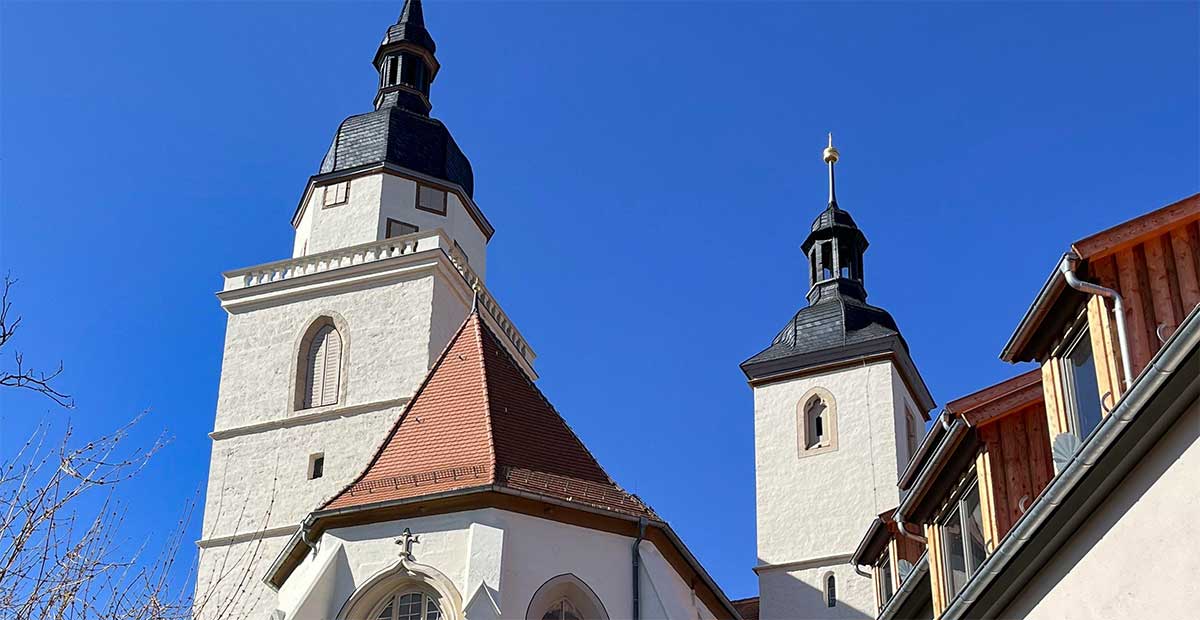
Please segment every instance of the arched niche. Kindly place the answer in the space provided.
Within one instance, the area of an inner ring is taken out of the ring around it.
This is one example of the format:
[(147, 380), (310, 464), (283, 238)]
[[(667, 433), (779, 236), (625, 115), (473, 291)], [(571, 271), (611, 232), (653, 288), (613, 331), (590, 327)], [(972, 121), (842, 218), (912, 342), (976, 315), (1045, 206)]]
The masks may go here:
[(531, 599), (526, 612), (526, 620), (542, 620), (545, 614), (565, 599), (579, 612), (580, 620), (609, 620), (609, 615), (601, 600), (585, 582), (573, 574), (567, 573), (551, 578), (538, 588)]

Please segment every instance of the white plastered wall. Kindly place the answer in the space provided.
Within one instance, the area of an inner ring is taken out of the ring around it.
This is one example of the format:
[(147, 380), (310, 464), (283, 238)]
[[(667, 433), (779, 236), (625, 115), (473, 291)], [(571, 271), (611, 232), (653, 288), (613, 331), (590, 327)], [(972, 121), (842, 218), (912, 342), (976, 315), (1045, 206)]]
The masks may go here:
[(416, 208), (417, 181), (391, 174), (378, 173), (350, 179), (347, 203), (329, 207), (323, 207), (324, 187), (313, 187), (296, 229), (293, 256), (309, 255), (379, 240), (386, 238), (388, 218), (416, 226), (423, 231), (441, 229), (460, 246), (469, 259), (470, 266), (480, 277), (486, 279), (486, 254), (487, 238), (466, 207), (454, 192), (447, 192), (447, 207), (444, 215)]
[[(897, 411), (903, 411), (903, 405), (895, 400), (905, 392), (891, 361), (879, 361), (755, 387), (756, 502), (761, 615), (765, 619), (808, 617), (841, 617), (824, 605), (822, 576), (831, 569), (836, 573), (839, 605), (867, 614), (875, 603), (869, 580), (856, 575), (846, 563), (875, 515), (898, 504), (896, 485), (901, 457), (897, 452)], [(799, 412), (802, 399), (814, 388), (822, 388), (832, 395), (836, 411), (837, 449), (803, 456), (798, 436)]]
[(1096, 618), (1190, 618), (1200, 609), (1200, 559), (1194, 542), (1200, 515), (1200, 401), (1195, 401), (1144, 459), (1129, 474), (1042, 569), (1002, 614), (1006, 617), (1055, 620), (1082, 620)]
[[(278, 603), (291, 620), (311, 620), (337, 617), (348, 599), (369, 580), (397, 565), (399, 547), (393, 542), (407, 527), (420, 538), (413, 546), (414, 563), (432, 568), (452, 581), (470, 620), (488, 617), (486, 605), (499, 604), (498, 617), (522, 619), (530, 615), (539, 619), (544, 611), (529, 609), (539, 587), (564, 573), (574, 575), (594, 593), (611, 620), (630, 617), (632, 589), (631, 572), (632, 538), (495, 509), (485, 509), (338, 529), (325, 532), (318, 546), (318, 553), (310, 555), (278, 592)], [(643, 615), (647, 620), (712, 620), (712, 615), (651, 543), (641, 544)], [(298, 608), (315, 615), (292, 615)], [(317, 587), (318, 582), (335, 584), (333, 588)]]

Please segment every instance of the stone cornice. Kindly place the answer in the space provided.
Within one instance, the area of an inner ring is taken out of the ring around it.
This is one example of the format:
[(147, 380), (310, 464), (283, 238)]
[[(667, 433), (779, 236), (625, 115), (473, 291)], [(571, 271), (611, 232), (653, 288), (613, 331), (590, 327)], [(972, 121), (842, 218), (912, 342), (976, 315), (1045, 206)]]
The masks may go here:
[(215, 441), (262, 432), (312, 424), (338, 418), (346, 418), (358, 415), (406, 405), (411, 397), (398, 398), (354, 405), (323, 407), (311, 412), (258, 423), (216, 430), (208, 434)]
[(815, 558), (793, 562), (776, 564), (760, 564), (752, 568), (755, 573), (760, 575), (767, 572), (780, 571), (789, 571), (826, 566), (842, 564), (848, 564), (853, 557), (853, 553), (848, 553)]

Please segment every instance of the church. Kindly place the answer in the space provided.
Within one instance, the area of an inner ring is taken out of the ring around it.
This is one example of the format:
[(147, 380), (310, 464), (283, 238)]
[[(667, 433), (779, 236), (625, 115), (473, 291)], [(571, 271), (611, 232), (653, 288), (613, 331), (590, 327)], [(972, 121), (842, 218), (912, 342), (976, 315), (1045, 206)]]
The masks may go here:
[(420, 0), (407, 0), (372, 60), (380, 78), (371, 111), (342, 120), (291, 218), (295, 234), (291, 258), (227, 272), (218, 299), (228, 316), (195, 594), (196, 617), (292, 620), (784, 620), (801, 618), (1178, 617), (1200, 604), (1200, 562), (1178, 540), (1200, 514), (1200, 447), (1200, 193), (1069, 245), (1001, 355), (1006, 362), (1035, 362), (1042, 367), (950, 401), (938, 409), (890, 313), (866, 301), (867, 235), (837, 202), (833, 138), (822, 153), (829, 174), (827, 208), (816, 212), (803, 244), (811, 285), (805, 304), (741, 366), (754, 398), (757, 545), (759, 596), (732, 601), (654, 508), (613, 480), (537, 386), (536, 354), (486, 284), (488, 242), (495, 231), (474, 196), (472, 165), (445, 125), (430, 115), (432, 86), (441, 68)]

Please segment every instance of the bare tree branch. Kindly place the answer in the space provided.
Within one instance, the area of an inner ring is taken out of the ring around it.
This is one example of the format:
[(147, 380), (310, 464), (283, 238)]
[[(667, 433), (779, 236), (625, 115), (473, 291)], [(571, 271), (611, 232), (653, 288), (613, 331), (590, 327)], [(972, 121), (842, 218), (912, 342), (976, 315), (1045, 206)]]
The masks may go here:
[[(64, 408), (74, 408), (74, 403), (70, 396), (58, 390), (51, 383), (61, 375), (64, 368), (61, 362), (55, 370), (48, 373), (25, 367), (23, 354), (18, 351), (15, 355), (15, 369), (0, 370), (0, 386), (30, 390), (43, 395)], [(9, 295), (17, 281), (6, 275), (4, 279), (3, 291), (0, 295), (0, 351), (12, 339), (20, 325), (23, 317), (10, 318), (11, 306)]]

